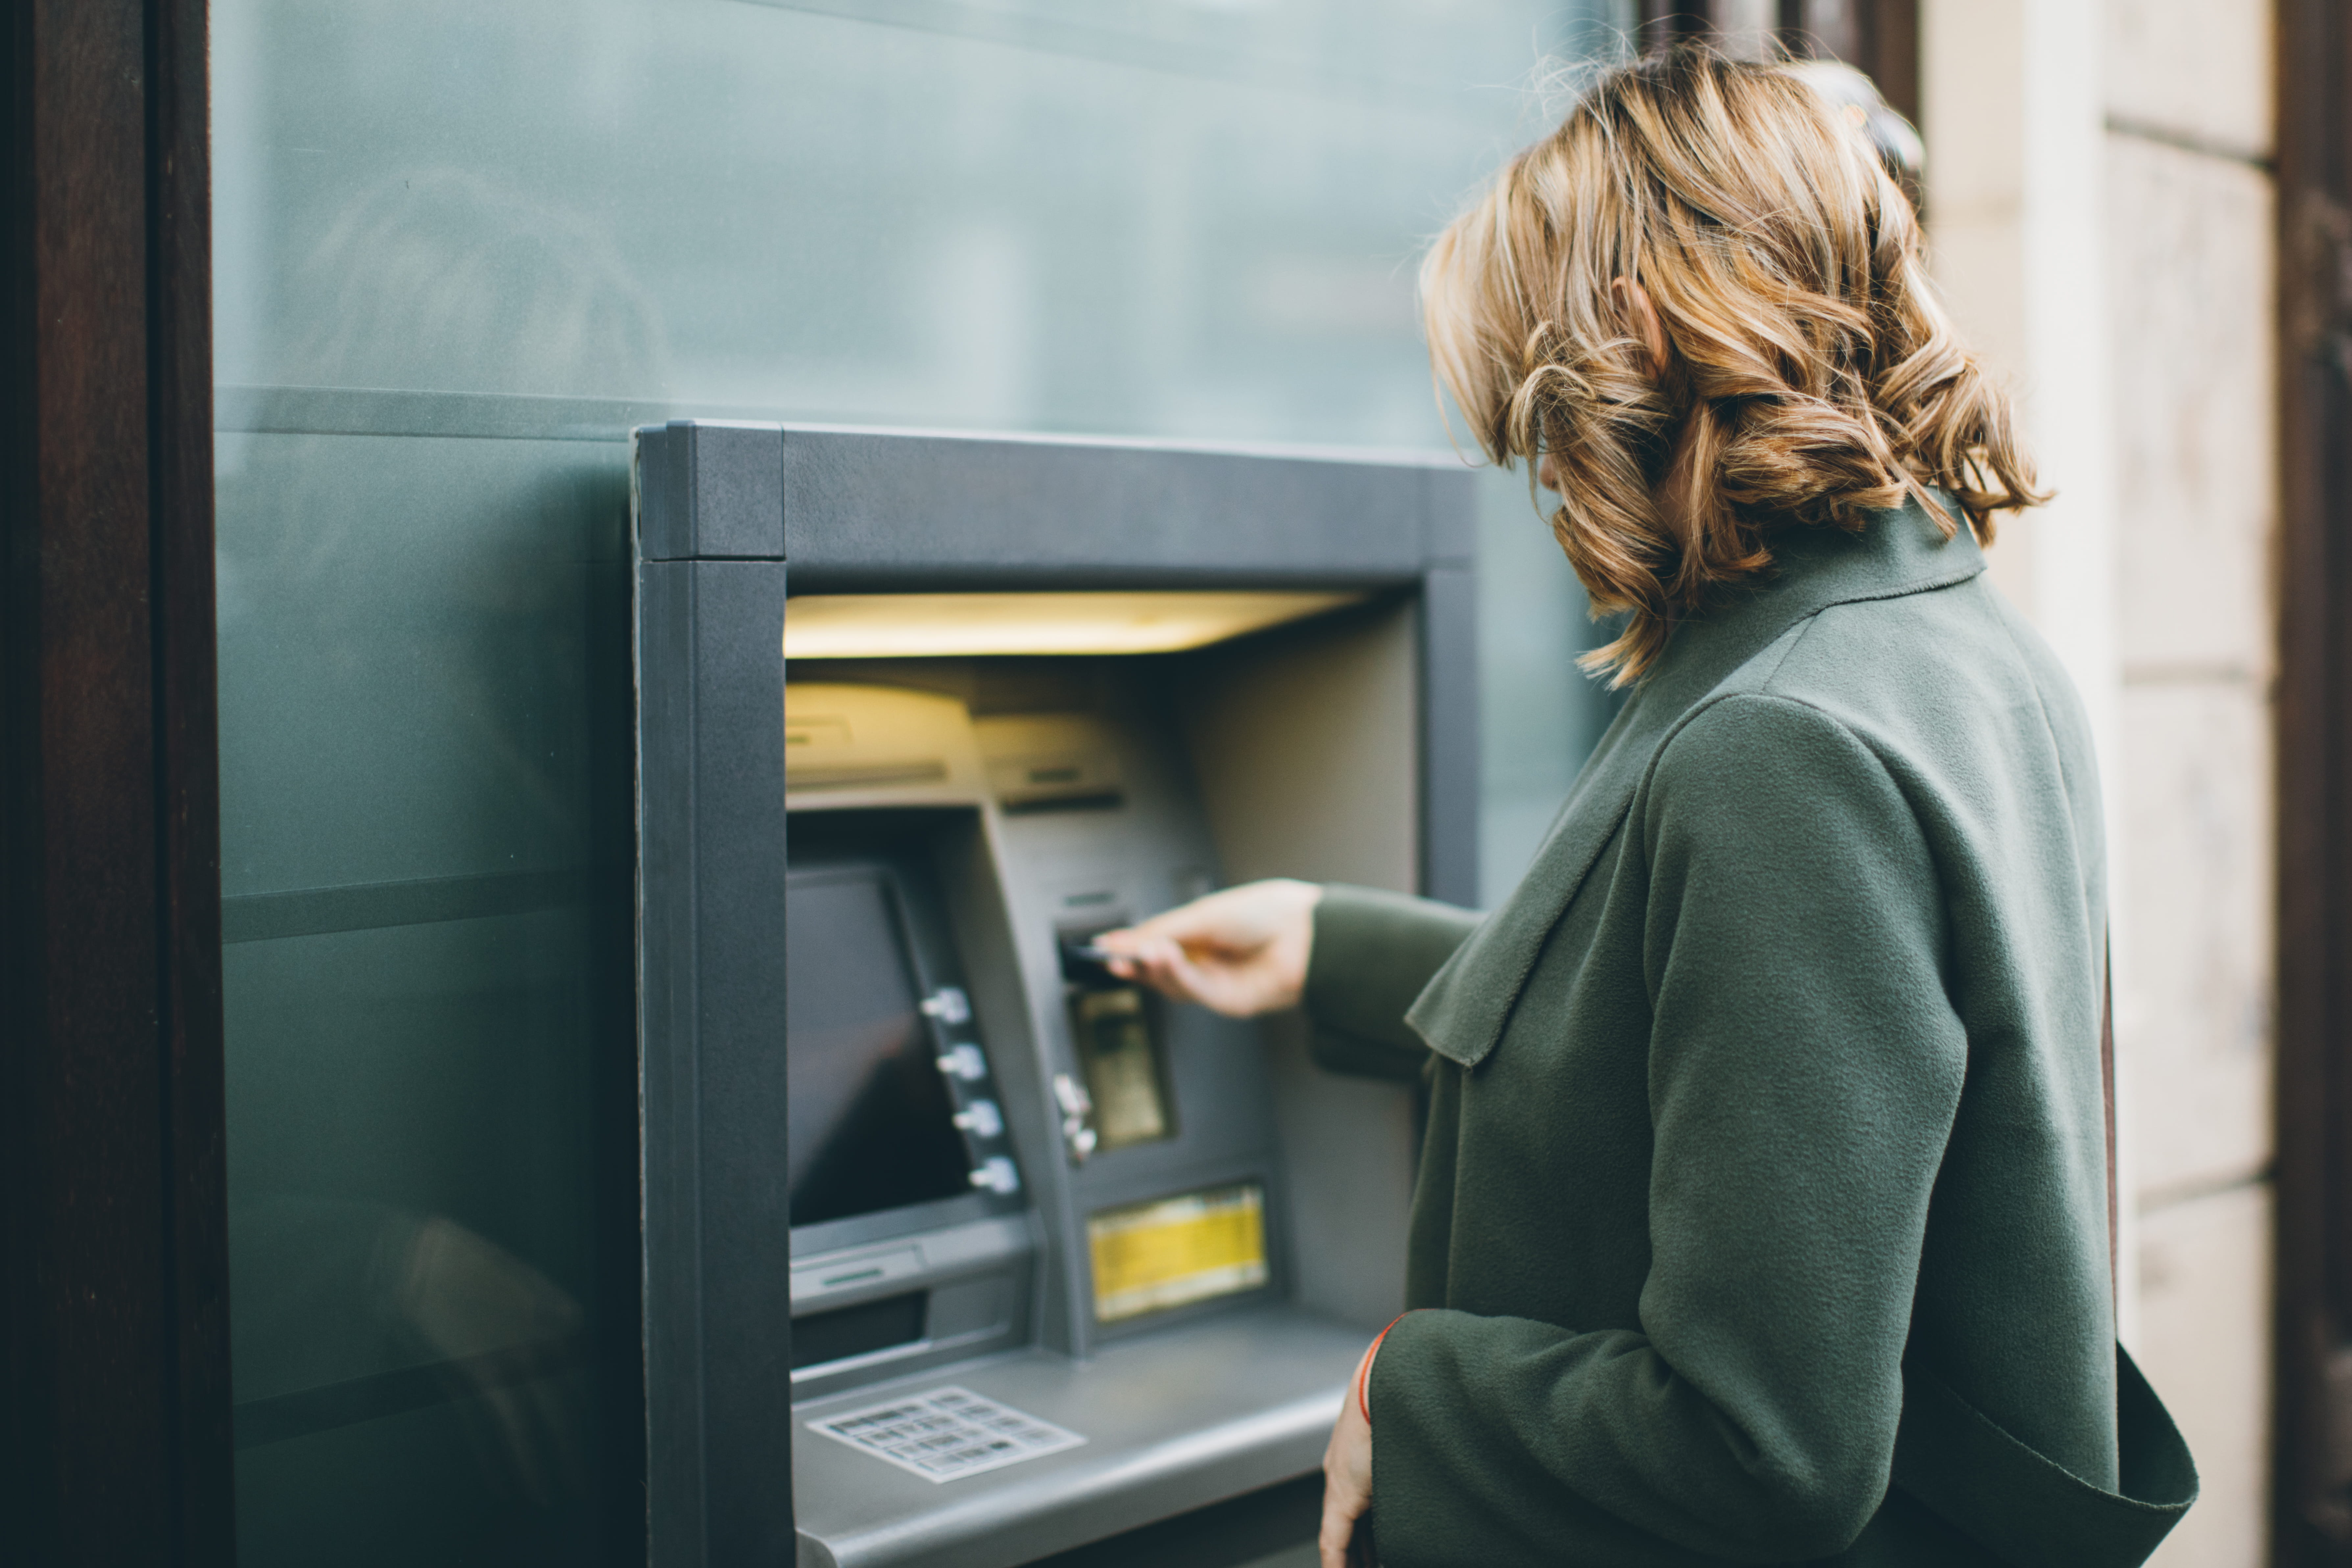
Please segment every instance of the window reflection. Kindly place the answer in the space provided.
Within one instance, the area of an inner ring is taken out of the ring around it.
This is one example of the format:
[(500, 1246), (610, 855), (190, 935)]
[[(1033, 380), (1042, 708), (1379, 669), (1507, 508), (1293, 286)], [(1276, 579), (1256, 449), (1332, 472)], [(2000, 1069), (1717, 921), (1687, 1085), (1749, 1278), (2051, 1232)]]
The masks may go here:
[(480, 1471), (502, 1498), (546, 1510), (577, 1501), (589, 1480), (577, 1373), (587, 1359), (583, 1309), (574, 1299), (529, 1264), (446, 1215), (421, 1215), (383, 1205), (289, 1197), (241, 1206), (234, 1215), (238, 1267), (270, 1280), (268, 1294), (239, 1317), (235, 1351), (241, 1389), (274, 1390), (240, 1401), (239, 1445), (252, 1447), (333, 1424), (357, 1407), (385, 1415), (445, 1402), (460, 1414), (481, 1462)]

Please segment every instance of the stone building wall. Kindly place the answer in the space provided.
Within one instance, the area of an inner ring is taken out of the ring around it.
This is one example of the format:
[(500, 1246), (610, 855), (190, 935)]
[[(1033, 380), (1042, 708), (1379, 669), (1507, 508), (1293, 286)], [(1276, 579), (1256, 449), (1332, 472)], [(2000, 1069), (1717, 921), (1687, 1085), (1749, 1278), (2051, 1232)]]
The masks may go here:
[(2266, 1561), (2269, 1472), (2272, 1103), (2273, 544), (2276, 524), (2272, 39), (2268, 0), (1922, 0), (1922, 69), (1930, 228), (1937, 278), (1965, 331), (2015, 384), (2028, 438), (2061, 500), (2007, 529), (1992, 552), (1995, 577), (2051, 639), (2082, 687), (2099, 733), (2111, 832), (2125, 1216), (2122, 1331), (2187, 1431), (2204, 1476), (2204, 1498), (2157, 1557), (2158, 1568), (2252, 1568)]
[(2273, 882), (2272, 710), (2276, 621), (2272, 584), (2277, 499), (2271, 7), (2266, 0), (2106, 0), (2106, 229), (2117, 528), (2116, 620), (2120, 672), (2120, 840), (2131, 937), (2118, 962), (2118, 1048), (2129, 1071), (2128, 1126), (2137, 1196), (2140, 1356), (2182, 1423), (2204, 1474), (2204, 1497), (2156, 1561), (2167, 1568), (2252, 1568), (2266, 1560), (2269, 1479)]

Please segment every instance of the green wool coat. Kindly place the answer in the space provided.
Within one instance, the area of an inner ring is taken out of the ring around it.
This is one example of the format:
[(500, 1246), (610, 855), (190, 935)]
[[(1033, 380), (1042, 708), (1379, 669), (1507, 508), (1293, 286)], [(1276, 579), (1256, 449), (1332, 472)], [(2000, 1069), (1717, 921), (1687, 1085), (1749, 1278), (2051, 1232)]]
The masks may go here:
[(1388, 1568), (1781, 1563), (2100, 1568), (2140, 1563), (2195, 1496), (2194, 1469), (2168, 1415), (2114, 1342), (2099, 1032), (2105, 890), (2098, 784), (2084, 714), (2053, 656), (1990, 585), (1966, 528), (1948, 542), (1920, 507), (1877, 515), (1860, 536), (1810, 529), (1785, 542), (1773, 580), (1679, 627), (1589, 763), (1523, 883), (1493, 915), (1338, 887), (1318, 906), (1305, 1001), (1326, 1067), (1427, 1082), (1430, 1117), (1411, 1222), (1407, 1314), (1389, 1331), (1370, 1378), (1376, 1540)]

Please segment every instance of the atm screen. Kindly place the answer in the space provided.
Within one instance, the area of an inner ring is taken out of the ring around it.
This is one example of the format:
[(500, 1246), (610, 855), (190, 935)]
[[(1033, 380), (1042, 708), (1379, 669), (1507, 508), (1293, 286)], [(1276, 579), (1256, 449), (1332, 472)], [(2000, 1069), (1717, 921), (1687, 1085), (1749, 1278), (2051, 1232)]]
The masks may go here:
[(792, 873), (788, 879), (786, 941), (789, 1209), (793, 1226), (812, 1225), (956, 1196), (971, 1191), (970, 1163), (936, 1060), (936, 1047), (919, 1008), (919, 990), (896, 902), (899, 895), (889, 873), (879, 867), (852, 866)]

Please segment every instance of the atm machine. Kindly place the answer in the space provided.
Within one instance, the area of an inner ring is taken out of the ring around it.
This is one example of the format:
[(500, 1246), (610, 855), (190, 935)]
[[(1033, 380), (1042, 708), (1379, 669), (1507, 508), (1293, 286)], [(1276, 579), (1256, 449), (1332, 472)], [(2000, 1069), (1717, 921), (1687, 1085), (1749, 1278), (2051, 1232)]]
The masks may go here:
[(1298, 1018), (1234, 1022), (1138, 991), (1091, 961), (1090, 938), (1225, 884), (1278, 873), (1473, 900), (1476, 796), (1470, 475), (1451, 460), (680, 421), (637, 432), (635, 469), (639, 949), (648, 1512), (652, 1563), (1003, 1568), (1152, 1529), (1314, 1473), (1358, 1355), (1399, 1304), (1415, 1129), (1408, 1093), (1318, 1071)]

